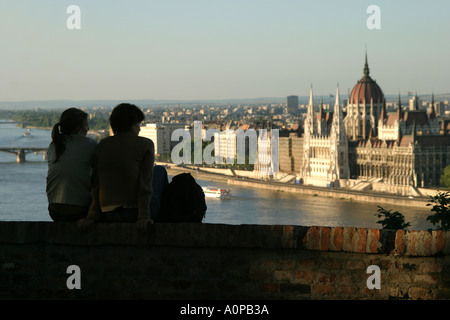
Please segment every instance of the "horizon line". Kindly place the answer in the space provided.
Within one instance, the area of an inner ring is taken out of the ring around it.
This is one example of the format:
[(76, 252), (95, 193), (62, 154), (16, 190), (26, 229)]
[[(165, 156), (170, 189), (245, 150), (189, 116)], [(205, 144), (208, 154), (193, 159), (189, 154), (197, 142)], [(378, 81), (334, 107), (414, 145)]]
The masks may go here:
[[(231, 100), (235, 101), (242, 100), (257, 100), (280, 99), (285, 99), (289, 96), (296, 96), (304, 98), (309, 98), (309, 94), (305, 95), (290, 94), (285, 96), (258, 97), (236, 98), (195, 98), (191, 99), (177, 98), (179, 99), (169, 98), (158, 99), (152, 98), (128, 99), (104, 99), (100, 98), (88, 99), (64, 99), (60, 98), (50, 99), (41, 99), (19, 100), (15, 101), (7, 100), (0, 100), (0, 103), (9, 103), (13, 104), (20, 103), (53, 102), (67, 101), (74, 102), (87, 102), (106, 101), (110, 102), (117, 101), (134, 101), (171, 102), (175, 103), (184, 102), (193, 102), (200, 101), (204, 102), (211, 101), (216, 101), (214, 102)], [(450, 95), (450, 93), (435, 93), (431, 93), (427, 94), (417, 94), (418, 97), (425, 96), (430, 96), (434, 94), (435, 98), (438, 96), (443, 96)], [(330, 95), (334, 95), (334, 93), (328, 93), (330, 94), (320, 95), (314, 94), (313, 97), (326, 97)], [(386, 96), (391, 96), (398, 99), (398, 93), (395, 94), (383, 94)], [(415, 94), (399, 94), (402, 96), (415, 96)]]

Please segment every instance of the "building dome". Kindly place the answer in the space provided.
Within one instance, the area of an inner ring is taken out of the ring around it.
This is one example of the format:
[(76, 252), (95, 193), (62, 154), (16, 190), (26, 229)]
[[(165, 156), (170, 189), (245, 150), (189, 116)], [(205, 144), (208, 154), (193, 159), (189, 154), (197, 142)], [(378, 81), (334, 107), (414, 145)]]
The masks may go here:
[(381, 89), (376, 82), (370, 77), (369, 73), (369, 69), (367, 61), (367, 53), (366, 57), (364, 69), (364, 74), (361, 80), (360, 79), (351, 92), (348, 104), (370, 104), (372, 99), (374, 104), (377, 103), (382, 103), (384, 99), (384, 95)]

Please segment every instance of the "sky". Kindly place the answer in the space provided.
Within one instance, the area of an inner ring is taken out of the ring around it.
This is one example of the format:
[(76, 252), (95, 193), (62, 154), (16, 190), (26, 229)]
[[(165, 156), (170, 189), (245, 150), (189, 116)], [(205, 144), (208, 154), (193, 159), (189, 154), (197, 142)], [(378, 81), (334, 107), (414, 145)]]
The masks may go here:
[[(315, 96), (335, 93), (338, 82), (342, 95), (346, 95), (363, 75), (364, 59), (366, 47), (371, 76), (378, 83), (385, 94), (405, 94), (409, 91), (425, 94), (450, 93), (450, 23), (448, 19), (450, 4), (448, 0), (419, 1), (345, 0), (341, 1), (265, 0), (70, 0), (0, 0), (0, 101), (128, 99), (174, 99), (178, 100), (283, 97), (290, 95), (308, 95), (312, 84)], [(69, 29), (66, 22), (74, 17), (67, 9), (71, 4), (80, 7), (80, 29)], [(372, 20), (374, 12), (367, 13), (367, 8), (374, 4), (380, 8), (379, 20)], [(367, 20), (379, 23), (380, 29), (368, 29)]]

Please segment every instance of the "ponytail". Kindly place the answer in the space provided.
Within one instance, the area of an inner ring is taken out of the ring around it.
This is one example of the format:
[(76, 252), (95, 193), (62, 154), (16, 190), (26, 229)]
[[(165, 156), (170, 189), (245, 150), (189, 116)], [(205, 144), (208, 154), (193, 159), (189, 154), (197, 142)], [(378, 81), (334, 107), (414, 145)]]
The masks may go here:
[(58, 123), (54, 125), (51, 133), (51, 137), (55, 147), (56, 155), (56, 160), (54, 161), (57, 161), (65, 149), (64, 138), (63, 134), (60, 131), (60, 127), (61, 125), (59, 121)]

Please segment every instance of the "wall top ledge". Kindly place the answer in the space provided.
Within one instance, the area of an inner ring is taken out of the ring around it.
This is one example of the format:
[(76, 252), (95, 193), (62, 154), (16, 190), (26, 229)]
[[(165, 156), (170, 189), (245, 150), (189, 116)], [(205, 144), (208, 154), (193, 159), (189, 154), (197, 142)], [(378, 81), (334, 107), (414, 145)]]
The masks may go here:
[(174, 223), (148, 225), (147, 231), (143, 232), (137, 229), (134, 223), (98, 223), (93, 225), (86, 231), (82, 232), (72, 223), (39, 222), (29, 221), (0, 221), (0, 245), (7, 244), (19, 244), (37, 243), (82, 246), (118, 245), (141, 246), (217, 247), (230, 248), (258, 248), (311, 250), (399, 255), (416, 256), (441, 256), (450, 254), (450, 231), (434, 230), (422, 230), (402, 231), (349, 227), (302, 226), (288, 225), (245, 225)]

